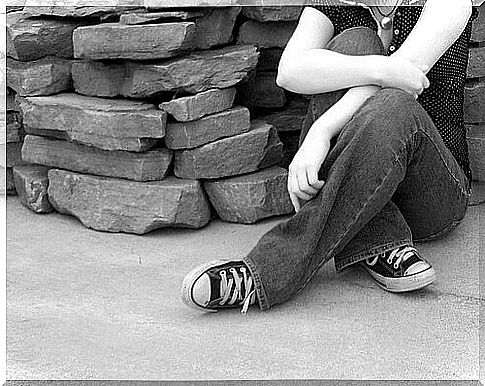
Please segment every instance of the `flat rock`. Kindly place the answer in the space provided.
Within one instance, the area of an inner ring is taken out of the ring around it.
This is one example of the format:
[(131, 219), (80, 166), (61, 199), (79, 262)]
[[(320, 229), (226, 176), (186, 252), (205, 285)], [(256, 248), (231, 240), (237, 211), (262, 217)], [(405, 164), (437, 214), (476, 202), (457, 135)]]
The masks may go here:
[(298, 98), (290, 101), (284, 108), (276, 111), (273, 111), (258, 115), (258, 118), (271, 124), (277, 129), (278, 133), (283, 132), (300, 132), (302, 124), (308, 108), (308, 102), (302, 98)]
[(34, 165), (27, 166), (17, 166), (13, 168), (13, 175), (16, 191), (19, 196), (19, 199), (22, 205), (36, 213), (49, 213), (53, 211), (53, 209), (48, 199), (48, 182), (49, 184), (47, 173), (50, 168)]
[(212, 89), (190, 96), (177, 98), (159, 105), (160, 109), (165, 111), (179, 121), (183, 122), (196, 120), (204, 116), (220, 112), (233, 106), (236, 90), (235, 88), (228, 88), (226, 89)]
[(250, 130), (250, 114), (248, 109), (244, 107), (235, 107), (235, 108), (211, 115), (205, 117), (195, 121), (189, 122), (169, 123), (167, 126), (167, 131), (165, 139), (166, 146), (171, 149), (188, 149), (200, 146), (218, 139), (244, 133)]
[(6, 159), (6, 166), (10, 168), (16, 166), (23, 164), (21, 156), (21, 152), (22, 144), (21, 142), (10, 142), (5, 145), (0, 145), (0, 159)]
[(296, 21), (298, 20), (303, 7), (299, 6), (248, 6), (243, 8), (243, 13), (247, 18), (261, 22), (278, 21)]
[(73, 58), (73, 53), (72, 34), (74, 29), (78, 27), (80, 23), (61, 19), (28, 19), (20, 12), (16, 12), (7, 14), (7, 56), (22, 61), (32, 61), (46, 56), (53, 55), (64, 58)]
[(469, 152), (470, 165), (474, 179), (482, 181), (485, 181), (485, 125), (469, 125), (467, 128), (467, 138), (468, 142)]
[(13, 174), (13, 168), (8, 166), (5, 170), (5, 190), (7, 195), (17, 195), (17, 193), (15, 187), (14, 179)]
[(196, 179), (211, 179), (237, 175), (251, 172), (275, 165), (282, 160), (282, 146), (275, 129), (271, 126), (262, 122), (252, 122), (252, 128), (249, 132), (216, 141), (191, 150), (175, 151), (174, 171), (175, 175), (181, 178)]
[(215, 181), (205, 181), (204, 187), (212, 204), (217, 212), (220, 218), (224, 221), (249, 224), (271, 216), (287, 214), (291, 213), (293, 209), (287, 190), (287, 170), (279, 167), (273, 167), (254, 173), (246, 174), (242, 176), (227, 178)]
[[(141, 6), (143, 5), (143, 1), (119, 1), (120, 5), (107, 5), (103, 6), (87, 5), (66, 5), (66, 1), (62, 0), (53, 0), (45, 1), (41, 2), (48, 5), (39, 6), (39, 1), (33, 0), (27, 0), (24, 10), (24, 14), (29, 17), (37, 17), (41, 16), (69, 18), (105, 18), (109, 16), (118, 15), (125, 12), (137, 10), (142, 10)], [(115, 4), (116, 2), (112, 0), (110, 3)], [(127, 5), (127, 3), (133, 3), (133, 5)]]
[(133, 25), (154, 23), (157, 22), (163, 22), (177, 20), (191, 20), (203, 16), (203, 12), (193, 11), (167, 11), (163, 12), (158, 12), (138, 13), (132, 12), (120, 15), (119, 23), (122, 24)]
[(35, 61), (21, 62), (7, 57), (7, 86), (14, 90), (20, 96), (35, 96), (56, 94), (70, 89), (71, 85), (71, 61), (69, 60), (52, 57), (46, 57)]
[(227, 44), (232, 40), (235, 23), (237, 17), (241, 11), (241, 7), (222, 7), (218, 8), (204, 8), (204, 16), (195, 20), (196, 28), (196, 45), (198, 49), (206, 49)]
[(50, 202), (57, 211), (75, 216), (87, 227), (102, 231), (143, 234), (155, 229), (165, 227), (178, 227), (199, 228), (207, 224), (210, 219), (210, 208), (199, 181), (182, 180), (171, 177), (162, 181), (150, 182), (140, 182), (81, 174), (55, 169), (51, 169), (48, 174), (49, 180), (49, 187), (48, 191)]
[(269, 22), (263, 23), (251, 20), (247, 20), (240, 28), (237, 40), (237, 44), (254, 44), (261, 48), (268, 48), (277, 47), (284, 48), (288, 42), (296, 27), (296, 23), (292, 22)]
[(485, 122), (485, 110), (483, 107), (483, 102), (485, 99), (485, 81), (483, 80), (479, 80), (467, 83), (465, 87), (464, 104), (464, 116), (465, 122), (470, 123), (476, 123)]
[(148, 64), (132, 62), (124, 62), (113, 64), (90, 61), (77, 61), (73, 63), (72, 74), (75, 89), (78, 93), (91, 96), (112, 97), (120, 95), (128, 97), (139, 98), (149, 97), (165, 91), (172, 91), (176, 90), (193, 94), (215, 88), (225, 88), (232, 87), (243, 79), (257, 64), (258, 54), (256, 47), (252, 46), (235, 46), (214, 50), (197, 52), (183, 57), (172, 59), (156, 64)]
[(20, 114), (16, 112), (8, 111), (6, 115), (6, 132), (2, 130), (2, 140), (1, 143), (4, 143), (3, 140), (4, 137), (7, 143), (14, 142), (20, 142), (22, 134), (22, 125), (21, 118)]
[(467, 69), (467, 77), (472, 78), (485, 77), (485, 67), (484, 63), (485, 59), (485, 45), (480, 47), (469, 47), (469, 61)]
[[(24, 125), (30, 128), (65, 132), (68, 139), (107, 150), (144, 151), (155, 144), (157, 139), (165, 137), (166, 113), (157, 109), (151, 104), (136, 101), (93, 98), (69, 93), (46, 97), (32, 97), (19, 99), (23, 113)], [(27, 127), (26, 132), (30, 131)]]
[(268, 108), (280, 108), (284, 106), (286, 102), (286, 98), (285, 91), (276, 85), (276, 73), (272, 72), (262, 72), (250, 77), (239, 85), (238, 90), (238, 96), (241, 103), (242, 104), (249, 107)]
[(151, 24), (143, 25), (126, 25), (115, 23), (105, 23), (91, 26), (79, 27), (73, 33), (74, 56), (79, 59), (90, 59), (95, 60), (112, 59), (150, 60), (167, 58), (179, 55), (195, 47), (195, 24), (191, 22), (180, 22), (176, 23)]
[(124, 151), (112, 151), (102, 150), (94, 147), (66, 141), (52, 139), (31, 135), (27, 135), (24, 140), (22, 151), (22, 159), (27, 162), (84, 173), (111, 177), (122, 178), (139, 181), (148, 181), (161, 180), (166, 177), (172, 158), (172, 152), (167, 149), (159, 149), (141, 153), (135, 153)]
[(6, 106), (7, 113), (11, 111), (16, 112), (20, 111), (20, 107), (16, 101), (16, 94), (14, 90), (13, 90), (9, 87), (7, 87)]
[(484, 42), (485, 40), (485, 4), (482, 4), (479, 9), (479, 14), (478, 18), (474, 20), (473, 25), (472, 23), (471, 40), (474, 42)]

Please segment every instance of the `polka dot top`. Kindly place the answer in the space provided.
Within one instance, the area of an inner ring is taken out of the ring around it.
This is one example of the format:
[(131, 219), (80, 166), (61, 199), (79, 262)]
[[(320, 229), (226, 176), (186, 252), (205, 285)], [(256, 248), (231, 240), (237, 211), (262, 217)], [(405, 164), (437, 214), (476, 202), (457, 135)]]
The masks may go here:
[[(418, 101), (431, 117), (442, 137), (445, 144), (462, 168), (469, 179), (472, 177), (469, 165), (468, 148), (463, 114), (464, 90), (468, 60), (468, 46), (471, 33), (471, 21), (477, 17), (479, 11), (473, 6), (473, 13), (464, 31), (454, 44), (445, 52), (439, 60), (427, 74), (431, 86), (418, 97)], [(321, 11), (332, 21), (336, 35), (349, 28), (363, 26), (370, 28), (377, 32), (378, 27), (369, 9), (362, 6), (339, 6), (331, 5), (325, 0), (312, 0), (309, 5)], [(394, 31), (392, 40), (387, 51), (389, 56), (401, 46), (415, 25), (422, 11), (423, 6), (400, 6), (394, 15)]]

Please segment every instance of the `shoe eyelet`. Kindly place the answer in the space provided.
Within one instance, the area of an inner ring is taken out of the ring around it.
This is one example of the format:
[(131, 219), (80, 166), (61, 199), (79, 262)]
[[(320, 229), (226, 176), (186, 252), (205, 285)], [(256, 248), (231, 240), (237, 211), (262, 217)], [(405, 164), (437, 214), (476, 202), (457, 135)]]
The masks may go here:
[(394, 266), (393, 264), (394, 269), (398, 269), (399, 265), (394, 264)]
[(392, 264), (392, 260), (388, 259), (387, 260), (387, 264), (391, 265)]
[(230, 272), (234, 274), (237, 273), (236, 269), (234, 268), (230, 268)]
[(223, 270), (221, 271), (220, 271), (219, 275), (222, 277), (226, 276), (226, 272), (227, 271)]
[(245, 267), (241, 267), (240, 270), (243, 274), (244, 273), (246, 272), (246, 268)]

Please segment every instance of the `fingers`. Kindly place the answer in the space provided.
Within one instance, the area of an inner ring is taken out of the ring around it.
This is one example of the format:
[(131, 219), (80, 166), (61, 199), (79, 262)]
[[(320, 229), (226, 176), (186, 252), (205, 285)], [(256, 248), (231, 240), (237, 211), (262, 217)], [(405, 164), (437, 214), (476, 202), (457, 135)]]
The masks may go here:
[(318, 194), (319, 190), (323, 187), (325, 181), (318, 180), (318, 171), (314, 168), (294, 170), (290, 165), (290, 170), (288, 176), (288, 191), (290, 195), (290, 199), (297, 213), (301, 207), (300, 200), (308, 201)]
[(309, 169), (311, 170), (307, 170), (307, 176), (308, 182), (313, 188), (317, 190), (317, 192), (323, 187), (324, 183), (324, 181), (319, 180), (318, 177), (318, 173), (317, 169)]

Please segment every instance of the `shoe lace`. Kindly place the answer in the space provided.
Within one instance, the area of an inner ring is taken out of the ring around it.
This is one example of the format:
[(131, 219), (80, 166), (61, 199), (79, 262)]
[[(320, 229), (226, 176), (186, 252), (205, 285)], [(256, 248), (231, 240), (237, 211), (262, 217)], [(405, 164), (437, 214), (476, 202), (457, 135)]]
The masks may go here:
[(242, 305), (241, 313), (246, 314), (250, 304), (254, 303), (255, 297), (255, 291), (252, 277), (249, 275), (245, 267), (240, 267), (239, 269), (242, 275), (241, 277), (235, 267), (229, 269), (230, 274), (230, 278), (225, 270), (221, 270), (219, 274), (221, 278), (220, 285), (220, 293), (223, 298), (219, 301), (219, 305), (232, 305), (237, 304)]
[[(394, 269), (398, 269), (401, 263), (405, 262), (408, 259), (414, 255), (418, 251), (413, 247), (407, 246), (405, 247), (397, 248), (392, 251), (387, 258), (387, 264), (393, 265)], [(385, 253), (375, 257), (374, 261), (368, 261), (368, 264), (372, 266), (376, 264), (378, 259), (381, 257), (385, 257)]]

